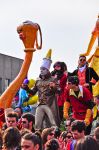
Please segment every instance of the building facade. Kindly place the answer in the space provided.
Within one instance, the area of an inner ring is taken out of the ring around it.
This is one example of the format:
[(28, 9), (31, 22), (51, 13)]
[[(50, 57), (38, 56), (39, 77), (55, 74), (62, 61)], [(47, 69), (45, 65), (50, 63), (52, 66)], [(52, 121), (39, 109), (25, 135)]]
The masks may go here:
[(2, 94), (9, 85), (15, 78), (18, 74), (22, 65), (23, 61), (22, 59), (17, 58), (10, 56), (2, 54), (0, 54), (0, 95)]

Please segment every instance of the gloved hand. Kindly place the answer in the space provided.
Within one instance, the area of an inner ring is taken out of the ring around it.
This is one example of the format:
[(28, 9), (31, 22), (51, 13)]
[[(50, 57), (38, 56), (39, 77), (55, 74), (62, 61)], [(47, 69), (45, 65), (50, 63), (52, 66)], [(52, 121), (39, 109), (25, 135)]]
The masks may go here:
[(86, 126), (90, 125), (90, 121), (87, 117), (84, 121)]
[(64, 116), (63, 114), (64, 119), (68, 119), (69, 117), (68, 112), (64, 112)]
[(85, 121), (86, 126), (90, 125), (90, 122), (92, 113), (91, 109), (87, 109), (85, 118), (84, 123)]
[(70, 103), (65, 101), (64, 105), (63, 116), (65, 119), (69, 118), (68, 112), (70, 105)]

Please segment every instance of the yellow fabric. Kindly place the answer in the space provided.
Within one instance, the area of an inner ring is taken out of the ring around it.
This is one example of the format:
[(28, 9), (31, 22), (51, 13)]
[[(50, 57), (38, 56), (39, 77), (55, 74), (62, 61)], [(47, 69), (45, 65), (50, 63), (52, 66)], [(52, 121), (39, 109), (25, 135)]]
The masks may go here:
[(96, 104), (93, 108), (93, 120), (97, 115), (97, 110), (98, 112), (97, 106)]
[(51, 59), (52, 49), (49, 49), (47, 54), (46, 57), (47, 59)]
[(63, 112), (64, 114), (64, 118), (67, 119), (68, 117), (68, 111), (70, 107), (70, 103), (69, 102), (65, 102), (64, 104), (64, 108)]
[[(97, 19), (94, 31), (93, 30), (92, 35), (89, 43), (88, 48), (86, 52), (86, 53), (79, 55), (82, 56), (88, 56), (89, 55), (94, 44), (97, 37), (98, 39), (99, 35), (99, 17), (98, 15), (98, 19)], [(97, 74), (99, 75), (99, 44), (96, 48), (96, 49), (93, 55), (89, 58), (88, 62), (90, 63), (90, 67), (94, 69)], [(98, 93), (99, 95), (99, 83), (98, 83), (94, 86), (93, 87), (93, 92), (92, 92), (95, 97)]]
[(24, 101), (23, 106), (32, 105), (36, 103), (37, 103), (38, 99), (38, 95), (33, 95), (35, 96), (30, 97), (28, 101), (29, 102), (25, 102)]
[[(78, 96), (74, 93), (73, 89), (70, 89), (69, 94), (70, 95), (72, 95), (76, 97)], [(83, 97), (83, 93), (80, 91), (79, 90), (78, 98), (81, 97)]]
[(92, 85), (93, 92), (93, 96), (95, 96), (99, 95), (99, 80), (93, 87)]
[(34, 79), (30, 79), (28, 85), (28, 86), (30, 89), (34, 87), (36, 81)]
[(95, 32), (91, 37), (88, 47), (88, 48), (86, 53), (80, 54), (80, 56), (88, 56), (89, 55), (95, 41), (97, 37), (97, 34)]
[(92, 113), (91, 109), (87, 109), (85, 118), (84, 122), (85, 120), (85, 123), (87, 126), (90, 125), (90, 121), (91, 119)]

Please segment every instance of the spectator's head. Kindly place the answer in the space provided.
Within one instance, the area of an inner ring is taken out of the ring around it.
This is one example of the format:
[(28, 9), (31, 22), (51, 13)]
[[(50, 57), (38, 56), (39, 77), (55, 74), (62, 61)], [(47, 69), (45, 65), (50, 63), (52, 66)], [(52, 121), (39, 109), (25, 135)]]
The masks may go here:
[(98, 106), (99, 104), (99, 95), (95, 95), (97, 96), (94, 96), (94, 101)]
[(28, 86), (29, 81), (26, 77), (26, 79), (24, 79), (23, 84), (22, 82), (21, 88), (26, 89)]
[(55, 139), (51, 139), (50, 141), (49, 139), (45, 145), (45, 150), (59, 150), (59, 144), (57, 140)]
[(7, 113), (5, 119), (6, 119), (6, 123), (7, 127), (16, 127), (18, 122), (18, 117), (17, 113), (13, 111), (14, 112), (11, 112)]
[(19, 118), (20, 118), (23, 112), (21, 107), (17, 107), (14, 109), (14, 113), (15, 111), (17, 113)]
[(77, 120), (75, 121), (73, 121), (71, 125), (71, 129), (73, 136), (74, 139), (78, 140), (84, 137), (85, 135), (85, 127), (86, 129), (85, 123)]
[(24, 150), (35, 150), (33, 149), (38, 150), (42, 150), (42, 141), (40, 135), (35, 134), (31, 133), (28, 133), (24, 135), (21, 140), (21, 149)]
[(65, 122), (64, 120), (66, 130), (69, 131), (71, 131), (71, 123), (75, 120), (72, 118), (68, 118), (68, 120), (67, 118)]
[(10, 127), (6, 129), (3, 136), (3, 146), (4, 148), (9, 149), (18, 148), (20, 145), (21, 140), (21, 136), (19, 130), (17, 128), (13, 127)]
[(75, 150), (99, 150), (99, 147), (97, 143), (94, 138), (91, 137), (91, 136), (87, 136), (83, 138), (79, 140), (78, 140), (75, 146)]
[(22, 128), (26, 128), (34, 132), (34, 130), (33, 126), (35, 122), (35, 118), (33, 114), (29, 113), (24, 113), (21, 118), (22, 118)]
[[(73, 137), (72, 132), (68, 131), (67, 130), (66, 137), (66, 141), (72, 139)], [(63, 134), (63, 136), (64, 136), (64, 135)]]
[(67, 143), (69, 141), (73, 139), (73, 136), (71, 132), (69, 131), (63, 131), (61, 134), (60, 138), (58, 138), (62, 141), (63, 141)]
[(42, 132), (41, 136), (42, 136), (43, 145), (49, 140), (53, 138), (54, 136), (54, 129), (52, 128), (45, 128)]
[(56, 127), (54, 130), (54, 137), (57, 138), (61, 135), (61, 131), (59, 127)]
[(94, 134), (94, 138), (99, 141), (99, 127), (97, 127), (96, 129), (95, 127)]

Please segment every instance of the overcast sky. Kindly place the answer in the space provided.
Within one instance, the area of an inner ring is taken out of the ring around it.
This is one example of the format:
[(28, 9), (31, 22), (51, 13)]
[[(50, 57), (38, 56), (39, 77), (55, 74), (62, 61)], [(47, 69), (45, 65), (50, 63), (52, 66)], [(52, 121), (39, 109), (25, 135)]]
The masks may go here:
[[(29, 78), (33, 78), (35, 79), (39, 74), (39, 69), (43, 59), (50, 48), (53, 50), (52, 55), (52, 61), (53, 61), (52, 65), (57, 61), (64, 61), (67, 65), (69, 71), (73, 71), (77, 66), (77, 62), (79, 54), (85, 52), (89, 43), (90, 37), (91, 37), (91, 33), (94, 28), (97, 18), (99, 11), (99, 0), (0, 0), (0, 53), (6, 54), (12, 56), (24, 59), (25, 54), (23, 50), (24, 48), (22, 41), (20, 40), (16, 31), (17, 26), (23, 22), (23, 21), (30, 20), (34, 22), (39, 24), (41, 28), (43, 41), (42, 50), (35, 52), (31, 66), (29, 70)], [(93, 52), (95, 48), (97, 44), (97, 42), (95, 46), (94, 44)], [(52, 70), (52, 66), (51, 68), (50, 70)]]

